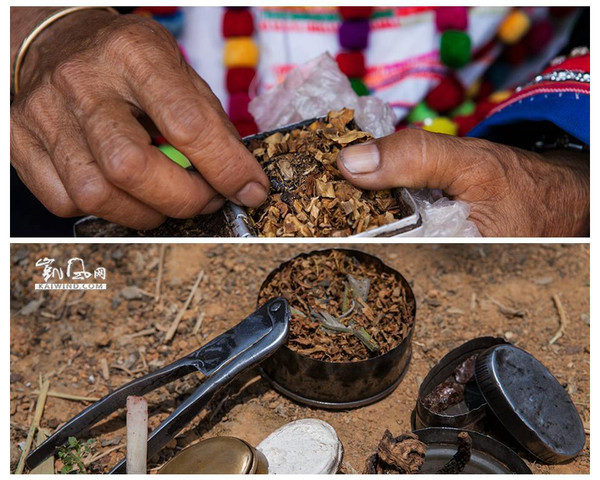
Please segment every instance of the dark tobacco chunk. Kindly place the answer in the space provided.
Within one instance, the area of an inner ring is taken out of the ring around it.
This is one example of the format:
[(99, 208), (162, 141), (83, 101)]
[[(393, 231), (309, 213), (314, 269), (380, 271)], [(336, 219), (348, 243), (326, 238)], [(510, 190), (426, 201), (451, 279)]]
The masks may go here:
[(434, 413), (442, 412), (452, 405), (454, 405), (462, 401), (464, 397), (464, 385), (457, 382), (452, 379), (447, 379), (436, 387), (427, 395), (422, 400), (424, 406)]
[(292, 310), (287, 346), (292, 350), (319, 360), (334, 362), (362, 361), (383, 354), (398, 346), (409, 333), (413, 322), (413, 300), (409, 298), (397, 274), (383, 270), (370, 263), (361, 263), (356, 258), (338, 250), (316, 252), (306, 257), (297, 257), (278, 270), (259, 293), (259, 304), (277, 296), (284, 296), (290, 303)]
[(460, 432), (458, 435), (458, 448), (456, 453), (451, 460), (446, 463), (443, 467), (439, 469), (436, 473), (441, 474), (458, 474), (462, 472), (467, 464), (470, 460), (472, 453), (472, 440), (467, 432)]
[(464, 384), (468, 383), (474, 377), (475, 369), (475, 365), (478, 355), (479, 354), (474, 354), (467, 359), (456, 367), (454, 371), (454, 376), (455, 380), (459, 383)]
[(375, 454), (368, 458), (365, 467), (364, 474), (414, 474), (420, 471), (424, 462), (427, 448), (425, 444), (418, 439), (417, 435), (410, 433), (403, 434), (397, 437), (393, 436), (390, 431), (386, 429)]

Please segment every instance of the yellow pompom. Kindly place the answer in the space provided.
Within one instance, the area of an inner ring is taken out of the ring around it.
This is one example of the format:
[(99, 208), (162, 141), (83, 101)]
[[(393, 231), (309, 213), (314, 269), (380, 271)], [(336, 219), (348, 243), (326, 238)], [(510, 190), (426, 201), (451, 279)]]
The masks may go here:
[(243, 67), (256, 67), (258, 63), (259, 51), (255, 42), (249, 37), (234, 37), (226, 39), (225, 44), (223, 61), (226, 68)]
[(480, 89), (482, 83), (482, 79), (480, 78), (479, 78), (468, 87), (465, 92), (466, 98), (470, 98), (471, 99), (476, 97)]
[(505, 19), (498, 31), (498, 38), (504, 43), (508, 45), (513, 45), (519, 42), (528, 31), (531, 23), (529, 18), (522, 10), (513, 10)]
[(457, 135), (458, 131), (458, 126), (456, 123), (445, 117), (438, 117), (430, 119), (426, 119), (422, 128), (427, 131), (435, 133), (438, 133), (450, 135)]
[(494, 103), (499, 103), (504, 101), (508, 99), (512, 94), (512, 92), (508, 90), (500, 90), (498, 91), (493, 93), (489, 96), (488, 100)]

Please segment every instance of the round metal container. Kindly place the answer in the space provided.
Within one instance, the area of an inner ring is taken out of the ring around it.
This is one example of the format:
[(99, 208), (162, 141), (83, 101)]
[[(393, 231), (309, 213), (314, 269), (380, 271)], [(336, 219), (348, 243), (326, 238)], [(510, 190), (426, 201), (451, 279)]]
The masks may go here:
[(160, 468), (158, 474), (267, 474), (268, 464), (264, 455), (246, 442), (240, 439), (232, 437), (215, 437), (194, 444), (184, 449)]
[[(481, 353), (493, 346), (508, 343), (501, 338), (487, 337), (480, 337), (467, 342), (445, 355), (429, 372), (423, 381), (419, 389), (417, 402), (412, 418), (412, 429), (419, 429), (427, 427), (446, 427), (474, 429), (479, 430), (483, 428), (483, 424), (489, 411), (485, 400), (481, 396), (481, 402), (474, 401), (469, 405), (465, 400), (453, 406), (442, 412), (433, 412), (424, 405), (423, 400), (435, 387), (452, 375), (456, 367), (474, 354)], [(475, 397), (479, 392), (473, 392)]]
[(480, 433), (461, 429), (445, 428), (425, 428), (414, 432), (422, 442), (428, 445), (424, 463), (420, 473), (425, 474), (434, 474), (452, 458), (457, 450), (457, 437), (460, 432), (467, 431), (472, 439), (472, 451), (471, 458), (461, 473), (468, 474), (532, 474), (531, 470), (519, 456), (505, 445), (494, 439)]
[(366, 360), (354, 362), (329, 362), (315, 359), (291, 350), (285, 345), (261, 364), (262, 373), (278, 391), (294, 400), (314, 407), (332, 409), (346, 409), (359, 407), (375, 402), (389, 394), (397, 387), (408, 367), (411, 355), (411, 341), (416, 312), (416, 303), (413, 292), (405, 278), (398, 272), (385, 264), (375, 256), (357, 250), (336, 248), (318, 250), (301, 254), (282, 264), (268, 275), (261, 288), (268, 284), (275, 274), (296, 258), (305, 258), (316, 253), (323, 254), (335, 249), (355, 258), (362, 263), (392, 274), (406, 291), (407, 298), (411, 299), (414, 306), (412, 312), (412, 324), (407, 335), (397, 347), (382, 355)]

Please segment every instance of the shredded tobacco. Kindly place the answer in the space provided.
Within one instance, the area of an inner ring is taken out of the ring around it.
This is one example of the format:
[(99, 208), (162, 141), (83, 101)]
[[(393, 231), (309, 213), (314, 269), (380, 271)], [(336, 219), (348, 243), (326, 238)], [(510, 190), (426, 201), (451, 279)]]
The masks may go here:
[(373, 263), (360, 262), (356, 257), (339, 250), (328, 250), (294, 258), (283, 266), (260, 291), (259, 298), (260, 305), (274, 296), (283, 296), (290, 302), (292, 313), (287, 346), (292, 350), (319, 360), (335, 362), (361, 361), (383, 354), (398, 346), (409, 333), (413, 323), (414, 300), (409, 299), (398, 275)]
[(354, 121), (354, 111), (349, 109), (329, 113), (325, 121), (316, 121), (309, 125), (285, 133), (277, 132), (265, 138), (252, 139), (247, 146), (263, 167), (271, 182), (271, 192), (266, 202), (258, 208), (248, 210), (259, 236), (266, 237), (335, 237), (348, 236), (391, 223), (406, 215), (406, 206), (395, 198), (391, 190), (375, 191), (363, 191), (348, 183), (341, 174), (336, 163), (338, 154), (343, 147), (368, 141), (373, 138), (369, 133), (359, 130)]

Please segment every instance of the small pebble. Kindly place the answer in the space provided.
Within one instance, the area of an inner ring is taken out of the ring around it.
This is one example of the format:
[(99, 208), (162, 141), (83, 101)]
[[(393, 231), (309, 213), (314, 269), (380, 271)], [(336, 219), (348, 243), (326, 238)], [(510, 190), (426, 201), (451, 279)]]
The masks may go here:
[(510, 331), (508, 331), (504, 333), (504, 337), (509, 341), (516, 337), (516, 334)]
[(122, 289), (121, 288), (120, 294), (124, 299), (129, 300), (138, 299), (142, 298), (142, 294), (136, 286), (129, 286)]

